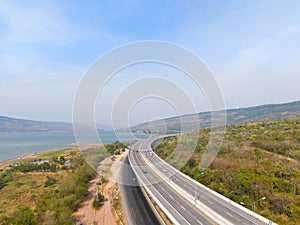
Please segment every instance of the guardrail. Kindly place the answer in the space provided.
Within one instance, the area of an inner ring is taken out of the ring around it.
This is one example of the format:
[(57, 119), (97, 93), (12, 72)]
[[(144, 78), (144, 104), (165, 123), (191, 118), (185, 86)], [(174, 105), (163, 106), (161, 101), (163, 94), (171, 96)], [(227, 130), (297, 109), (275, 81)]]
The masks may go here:
[[(161, 139), (171, 137), (176, 135), (168, 135), (163, 137), (159, 137), (151, 142), (148, 147), (152, 150), (153, 154), (153, 156), (158, 158), (162, 163), (168, 167), (172, 167), (172, 169), (179, 173), (186, 178), (198, 186), (215, 196), (222, 199), (228, 203), (235, 206), (236, 207), (259, 220), (269, 225), (278, 225), (278, 224), (248, 209), (229, 199), (222, 195), (209, 188), (193, 179), (175, 168), (171, 166), (158, 156), (155, 152), (152, 147), (153, 142)], [(193, 203), (194, 201), (194, 196), (192, 196), (183, 189), (177, 185), (175, 184), (170, 184), (170, 185), (174, 190), (178, 189), (179, 190), (180, 188), (180, 193), (185, 193), (187, 194), (183, 195), (187, 200)], [(165, 177), (167, 176), (163, 174), (158, 170), (157, 169), (157, 173)], [(146, 160), (149, 164), (149, 160), (146, 159)], [(198, 206), (199, 209), (203, 206)], [(219, 218), (217, 217), (214, 217), (211, 219), (215, 218)], [(213, 215), (214, 213), (210, 214)]]
[[(146, 191), (150, 196), (156, 203), (165, 214), (171, 221), (174, 225), (180, 225), (180, 224), (173, 216), (164, 206), (156, 197), (143, 181), (139, 175), (139, 173), (135, 170), (134, 166), (131, 166), (133, 171), (135, 174), (138, 182)], [(128, 156), (129, 164), (132, 165), (133, 165), (131, 161), (130, 154), (130, 152)], [(163, 219), (159, 216), (160, 219), (158, 220), (160, 221)], [(152, 204), (152, 201), (151, 204), (154, 207)], [(156, 213), (158, 213), (157, 210)], [(148, 199), (148, 196), (147, 197)]]
[[(198, 201), (196, 206), (194, 203), (194, 197), (192, 196), (182, 188), (176, 184), (172, 182), (167, 183), (178, 193), (182, 196), (192, 204), (199, 208), (202, 211), (206, 212), (206, 215), (219, 224), (228, 225), (234, 225), (227, 220), (205, 205), (203, 203), (199, 202)], [(167, 181), (168, 177), (164, 174), (160, 172), (162, 171), (156, 170), (156, 173), (159, 174), (160, 177), (165, 177)], [(144, 161), (148, 162), (148, 164), (150, 163), (149, 160), (148, 160), (142, 156), (144, 160)], [(154, 169), (153, 166), (152, 169)]]
[(157, 210), (150, 199), (144, 187), (141, 187), (142, 192), (146, 199), (146, 200), (154, 213), (159, 222), (160, 225), (166, 225), (166, 224), (162, 218), (161, 217)]

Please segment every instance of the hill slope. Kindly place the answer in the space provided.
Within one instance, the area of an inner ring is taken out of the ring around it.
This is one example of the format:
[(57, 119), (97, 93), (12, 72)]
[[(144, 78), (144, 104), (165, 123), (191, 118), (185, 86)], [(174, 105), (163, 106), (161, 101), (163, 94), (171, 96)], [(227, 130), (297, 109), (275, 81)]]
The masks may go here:
[[(245, 122), (253, 122), (267, 120), (277, 120), (287, 118), (295, 117), (300, 115), (300, 101), (295, 101), (295, 102), (280, 104), (271, 104), (252, 107), (246, 108), (234, 109), (230, 109), (226, 110), (227, 118), (227, 124), (235, 124)], [(203, 112), (195, 114), (185, 115), (181, 117), (175, 117), (163, 119), (163, 121), (160, 120), (154, 121), (150, 123), (148, 122), (131, 127), (132, 132), (142, 132), (149, 133), (150, 131), (159, 132), (162, 124), (167, 127), (169, 132), (180, 131), (181, 127), (181, 119), (185, 122), (186, 127), (188, 127), (192, 130), (198, 129), (198, 125), (194, 123), (199, 119), (200, 123), (200, 127), (209, 127), (211, 123), (211, 112)]]
[[(199, 141), (190, 160), (180, 169), (184, 173), (203, 184), (238, 203), (243, 202), (251, 205), (256, 200), (266, 197), (264, 201), (257, 202), (256, 207), (256, 212), (280, 224), (300, 225), (300, 168), (299, 164), (300, 156), (300, 117), (297, 118), (257, 122), (250, 122), (241, 124), (227, 125), (226, 132), (223, 143), (217, 156), (209, 167), (203, 171), (199, 169), (199, 165), (206, 148), (211, 132), (211, 128), (204, 128), (199, 131), (183, 134), (189, 138), (175, 137), (169, 139), (165, 139), (156, 146), (155, 150), (157, 154), (168, 162), (172, 162), (172, 158), (176, 158), (175, 154), (169, 157), (176, 148), (183, 150), (191, 149), (190, 138), (195, 138), (199, 137)], [(183, 143), (177, 141), (181, 139)]]
[(72, 125), (68, 123), (54, 122), (33, 121), (33, 120), (18, 119), (2, 116), (0, 116), (0, 132), (6, 132), (19, 131), (23, 132), (32, 131), (42, 131), (53, 132), (72, 131)]

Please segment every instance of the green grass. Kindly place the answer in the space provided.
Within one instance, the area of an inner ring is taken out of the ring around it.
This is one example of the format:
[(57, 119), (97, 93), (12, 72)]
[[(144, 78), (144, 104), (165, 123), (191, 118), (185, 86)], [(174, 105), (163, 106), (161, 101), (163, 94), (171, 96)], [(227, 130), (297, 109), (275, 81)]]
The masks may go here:
[(107, 157), (110, 156), (110, 152), (109, 154), (104, 146), (93, 146), (86, 149), (87, 150), (82, 151), (82, 154), (86, 160), (89, 165), (96, 170), (97, 170), (97, 167), (102, 160)]
[(59, 155), (64, 153), (64, 152), (68, 150), (62, 149), (55, 149), (57, 150), (52, 150), (46, 151), (39, 153), (39, 156), (42, 157), (46, 157), (59, 156)]

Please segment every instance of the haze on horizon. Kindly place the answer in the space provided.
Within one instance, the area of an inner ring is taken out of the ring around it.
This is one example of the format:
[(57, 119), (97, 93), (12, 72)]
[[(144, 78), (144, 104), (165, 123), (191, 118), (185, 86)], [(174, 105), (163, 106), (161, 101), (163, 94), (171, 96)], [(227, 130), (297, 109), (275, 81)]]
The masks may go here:
[[(247, 1), (192, 1), (188, 3), (184, 1), (89, 1), (84, 4), (78, 2), (46, 1), (12, 1), (0, 1), (0, 102), (2, 106), (0, 115), (37, 120), (58, 121), (71, 121), (74, 95), (81, 79), (89, 66), (99, 57), (115, 47), (140, 40), (159, 40), (176, 43), (190, 50), (199, 56), (211, 69), (223, 93), (226, 108), (232, 108), (299, 100), (300, 68), (300, 14), (300, 2), (296, 0), (284, 1)], [(132, 66), (121, 71), (112, 78), (99, 97), (96, 107), (96, 119), (99, 123), (109, 125), (111, 108), (122, 88), (140, 77), (155, 76), (170, 80), (180, 85), (194, 102), (197, 111), (205, 111), (210, 109), (204, 95), (180, 72), (162, 65), (154, 65), (150, 64)], [(147, 121), (177, 115), (176, 109), (161, 99), (153, 98), (142, 101), (133, 108), (130, 117), (131, 125)]]

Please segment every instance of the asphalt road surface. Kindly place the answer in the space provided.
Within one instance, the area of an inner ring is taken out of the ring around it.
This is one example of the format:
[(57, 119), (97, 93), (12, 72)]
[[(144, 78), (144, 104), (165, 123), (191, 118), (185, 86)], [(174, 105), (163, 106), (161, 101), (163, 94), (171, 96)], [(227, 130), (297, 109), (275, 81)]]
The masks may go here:
[[(250, 214), (232, 204), (231, 200), (221, 198), (213, 194), (190, 180), (176, 170), (171, 166), (161, 161), (156, 154), (152, 154), (151, 144), (156, 138), (150, 138), (136, 143), (131, 148), (129, 155), (131, 162), (140, 176), (148, 187), (164, 205), (180, 224), (216, 224), (215, 220), (208, 216), (205, 209), (199, 211), (199, 207), (195, 207), (195, 204), (204, 204), (225, 222), (221, 224), (237, 224), (241, 225), (252, 224), (262, 225), (267, 224), (259, 220), (252, 214)], [(191, 196), (197, 196), (194, 205), (189, 202), (179, 193), (170, 186), (170, 182), (180, 187)], [(162, 179), (161, 174), (166, 174), (166, 179)], [(148, 172), (144, 173), (144, 168), (146, 168)]]
[[(159, 225), (159, 221), (157, 219), (148, 203), (143, 194), (141, 188), (138, 184), (136, 180), (135, 175), (129, 165), (128, 158), (126, 157), (124, 164), (121, 170), (120, 175), (120, 182), (119, 182), (123, 205), (126, 217), (127, 223), (130, 225)], [(134, 185), (122, 185), (125, 184), (129, 184), (131, 183)]]

